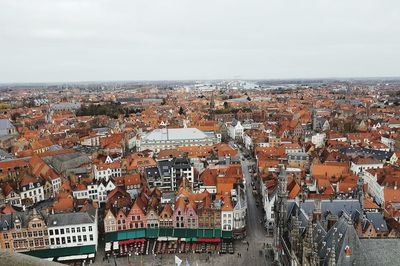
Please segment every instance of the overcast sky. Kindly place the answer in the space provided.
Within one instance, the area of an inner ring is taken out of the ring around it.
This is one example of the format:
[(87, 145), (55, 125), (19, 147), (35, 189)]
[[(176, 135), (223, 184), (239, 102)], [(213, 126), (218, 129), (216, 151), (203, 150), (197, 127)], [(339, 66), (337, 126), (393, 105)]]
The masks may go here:
[(0, 0), (0, 82), (36, 82), (120, 80), (203, 79), (226, 78), (288, 78), (400, 76), (400, 1), (373, 0), (240, 0), (125, 0)]

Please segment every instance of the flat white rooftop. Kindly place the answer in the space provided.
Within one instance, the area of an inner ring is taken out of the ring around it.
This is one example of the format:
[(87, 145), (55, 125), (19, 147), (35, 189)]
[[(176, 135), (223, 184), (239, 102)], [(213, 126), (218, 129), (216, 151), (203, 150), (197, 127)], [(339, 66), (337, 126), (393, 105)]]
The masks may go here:
[(211, 136), (196, 128), (174, 128), (170, 129), (156, 129), (151, 132), (150, 132), (143, 137), (143, 141), (151, 141), (172, 140), (179, 140), (200, 139), (206, 139), (211, 137)]

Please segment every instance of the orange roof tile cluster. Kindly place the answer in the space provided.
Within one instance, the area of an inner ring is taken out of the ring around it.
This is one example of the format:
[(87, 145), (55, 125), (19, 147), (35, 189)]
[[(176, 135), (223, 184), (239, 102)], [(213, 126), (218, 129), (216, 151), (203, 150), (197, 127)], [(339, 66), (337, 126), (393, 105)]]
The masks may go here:
[(46, 179), (50, 180), (54, 179), (59, 178), (59, 176), (55, 171), (54, 169), (53, 169), (42, 160), (39, 156), (35, 155), (29, 160), (29, 164), (31, 169), (31, 173), (35, 176), (39, 176)]
[(348, 163), (338, 163), (336, 162), (332, 163), (328, 162), (330, 163), (319, 164), (321, 163), (313, 163), (311, 167), (311, 172), (313, 177), (320, 178), (325, 178), (338, 177), (345, 174), (349, 173), (350, 168)]
[(385, 206), (390, 203), (400, 203), (400, 189), (390, 188), (384, 188), (384, 194)]
[(31, 143), (31, 147), (34, 151), (42, 149), (48, 148), (53, 145), (53, 142), (49, 139), (44, 139), (36, 141), (35, 141)]

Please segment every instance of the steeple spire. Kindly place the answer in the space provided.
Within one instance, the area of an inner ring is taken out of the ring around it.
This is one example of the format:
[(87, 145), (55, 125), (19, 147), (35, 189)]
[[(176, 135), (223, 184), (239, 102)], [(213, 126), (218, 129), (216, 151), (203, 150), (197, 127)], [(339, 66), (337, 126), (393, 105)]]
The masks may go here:
[(210, 102), (209, 107), (210, 105), (210, 110), (214, 110), (215, 108), (215, 102), (214, 95), (214, 91), (212, 91), (212, 96), (211, 94)]
[(335, 266), (336, 264), (336, 251), (335, 253), (336, 248), (336, 244), (335, 237), (333, 237), (332, 244), (331, 243), (331, 248), (328, 259), (328, 266)]
[(306, 261), (310, 261), (311, 259), (312, 254), (314, 246), (313, 239), (313, 231), (312, 214), (309, 214), (307, 229), (306, 233), (303, 239), (303, 256), (302, 263), (306, 265)]

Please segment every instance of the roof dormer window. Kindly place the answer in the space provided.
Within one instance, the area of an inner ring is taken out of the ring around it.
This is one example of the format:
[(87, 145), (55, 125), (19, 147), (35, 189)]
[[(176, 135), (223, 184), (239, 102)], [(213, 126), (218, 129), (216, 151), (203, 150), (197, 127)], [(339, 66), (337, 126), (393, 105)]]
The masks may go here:
[(351, 250), (349, 246), (347, 245), (345, 248), (345, 253), (346, 257), (350, 257), (351, 255)]

